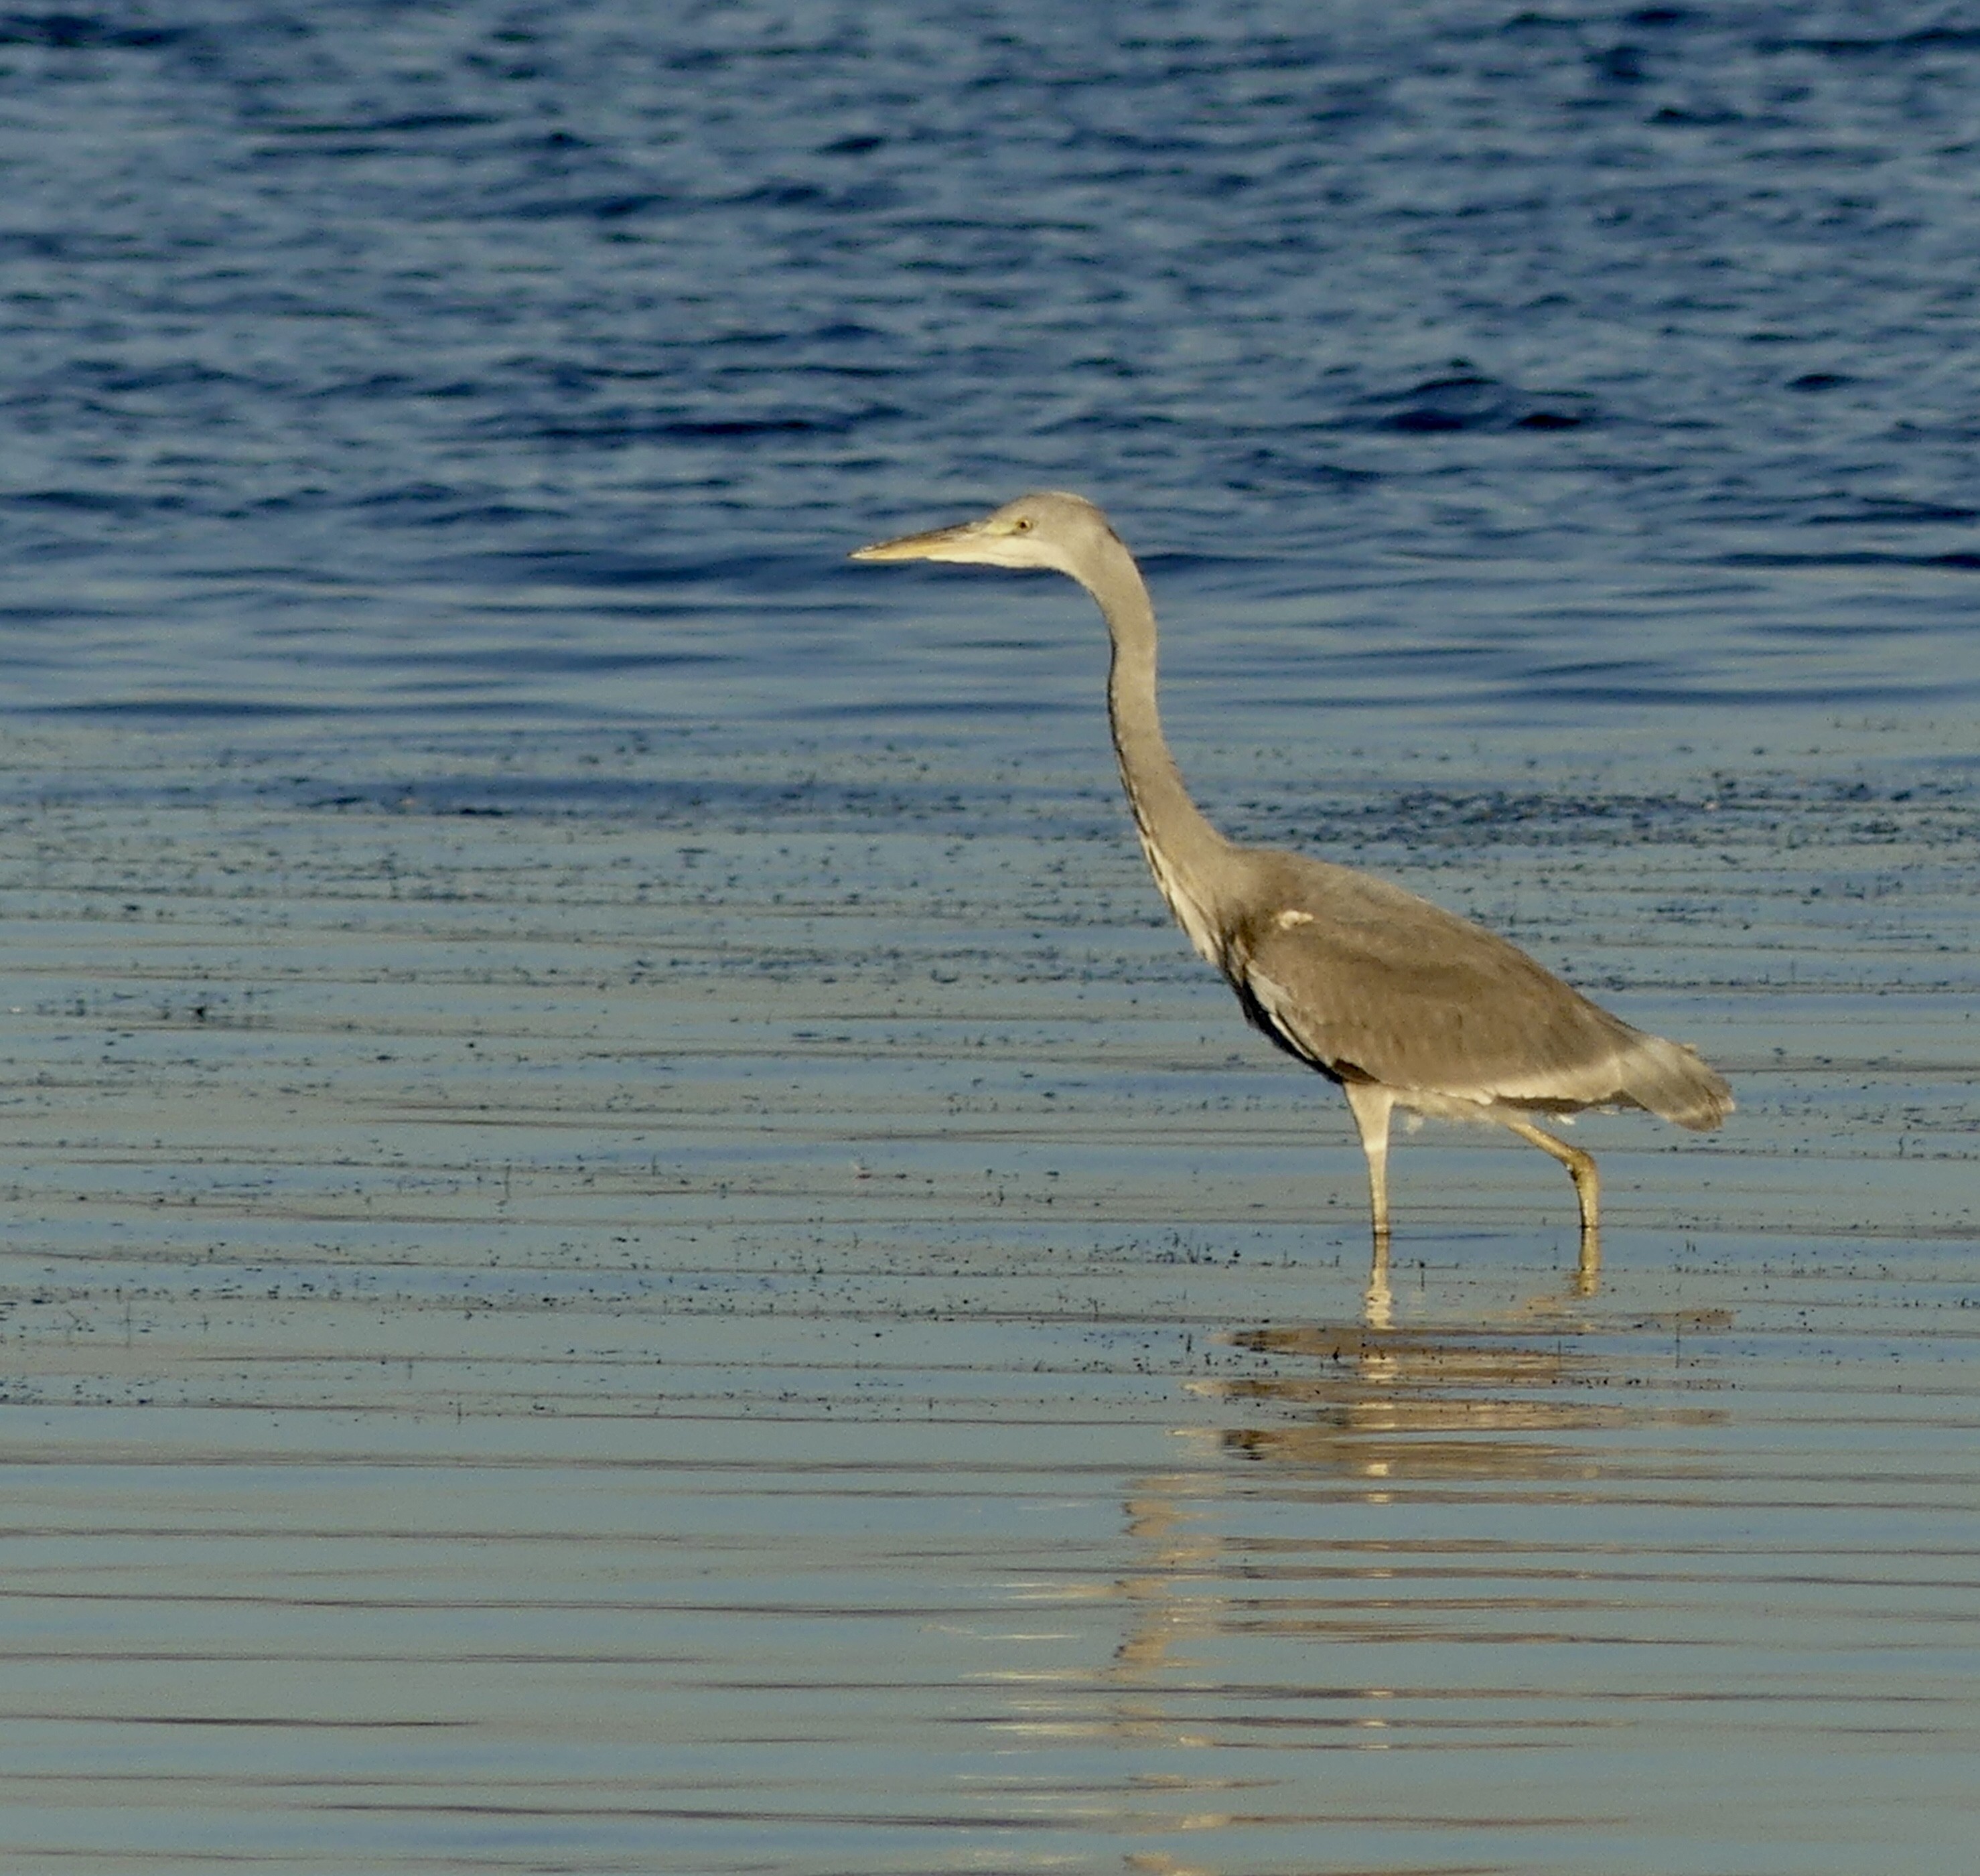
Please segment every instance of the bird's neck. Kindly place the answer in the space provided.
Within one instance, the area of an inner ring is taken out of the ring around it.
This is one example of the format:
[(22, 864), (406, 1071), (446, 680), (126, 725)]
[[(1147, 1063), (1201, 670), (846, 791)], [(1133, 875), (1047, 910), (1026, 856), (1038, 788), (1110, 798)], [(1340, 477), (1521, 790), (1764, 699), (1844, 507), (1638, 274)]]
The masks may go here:
[(1125, 547), (1111, 542), (1096, 578), (1088, 583), (1108, 623), (1112, 648), (1108, 692), (1110, 723), (1124, 786), (1156, 882), (1199, 951), (1217, 962), (1218, 889), (1230, 846), (1191, 800), (1162, 731), (1157, 699), (1157, 627), (1146, 587)]

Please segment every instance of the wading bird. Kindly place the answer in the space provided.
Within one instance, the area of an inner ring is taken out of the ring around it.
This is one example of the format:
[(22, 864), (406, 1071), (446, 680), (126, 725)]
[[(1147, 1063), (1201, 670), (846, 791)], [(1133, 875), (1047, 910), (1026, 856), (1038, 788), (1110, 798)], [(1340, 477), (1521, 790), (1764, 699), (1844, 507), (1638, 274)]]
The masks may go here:
[(1390, 883), (1340, 865), (1226, 840), (1191, 802), (1162, 732), (1156, 699), (1157, 622), (1138, 566), (1099, 508), (1078, 496), (1045, 491), (1023, 496), (978, 520), (869, 545), (850, 556), (864, 562), (925, 560), (1060, 571), (1081, 585), (1098, 604), (1111, 635), (1108, 712), (1123, 784), (1155, 883), (1196, 951), (1223, 973), (1251, 1023), (1281, 1048), (1343, 1087), (1367, 1160), (1375, 1250), (1382, 1258), (1389, 1240), (1387, 1162), (1392, 1111), (1497, 1124), (1561, 1162), (1572, 1176), (1580, 1203), (1584, 1267), (1591, 1267), (1597, 1243), (1599, 1181), (1593, 1157), (1539, 1127), (1530, 1116), (1633, 1105), (1693, 1131), (1716, 1127), (1733, 1105), (1729, 1087), (1691, 1048), (1635, 1029), (1580, 994), (1508, 941)]

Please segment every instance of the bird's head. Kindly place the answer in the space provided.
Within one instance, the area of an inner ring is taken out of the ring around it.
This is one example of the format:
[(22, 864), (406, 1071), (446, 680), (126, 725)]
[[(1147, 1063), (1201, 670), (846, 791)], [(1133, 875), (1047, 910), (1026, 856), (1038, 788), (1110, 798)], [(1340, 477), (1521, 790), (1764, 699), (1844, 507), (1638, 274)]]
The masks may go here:
[(1043, 490), (1021, 496), (977, 520), (878, 543), (855, 551), (849, 557), (860, 562), (927, 560), (1059, 571), (1078, 579), (1105, 543), (1116, 540), (1102, 511), (1081, 496)]

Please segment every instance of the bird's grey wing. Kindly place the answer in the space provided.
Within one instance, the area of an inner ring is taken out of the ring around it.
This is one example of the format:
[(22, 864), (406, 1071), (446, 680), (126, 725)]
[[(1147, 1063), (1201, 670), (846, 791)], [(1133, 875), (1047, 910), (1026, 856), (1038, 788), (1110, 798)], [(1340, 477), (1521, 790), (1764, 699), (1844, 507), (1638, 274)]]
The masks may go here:
[(1304, 862), (1270, 895), (1233, 948), (1231, 978), (1253, 1022), (1288, 1050), (1340, 1078), (1367, 1081), (1454, 1102), (1566, 1107), (1630, 1101), (1689, 1125), (1714, 1125), (1730, 1102), (1724, 1086), (1689, 1050), (1636, 1030), (1573, 990), (1507, 941), (1387, 883), (1345, 869)]

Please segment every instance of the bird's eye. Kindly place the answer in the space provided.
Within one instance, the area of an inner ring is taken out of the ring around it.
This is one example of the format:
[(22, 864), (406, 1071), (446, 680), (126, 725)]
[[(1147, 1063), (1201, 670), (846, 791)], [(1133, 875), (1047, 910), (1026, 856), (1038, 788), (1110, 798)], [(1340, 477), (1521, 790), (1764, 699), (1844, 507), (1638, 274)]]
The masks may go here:
[(1031, 518), (1022, 516), (1014, 521), (1012, 531), (1016, 533), (1027, 533), (1032, 531), (1034, 524)]

